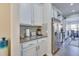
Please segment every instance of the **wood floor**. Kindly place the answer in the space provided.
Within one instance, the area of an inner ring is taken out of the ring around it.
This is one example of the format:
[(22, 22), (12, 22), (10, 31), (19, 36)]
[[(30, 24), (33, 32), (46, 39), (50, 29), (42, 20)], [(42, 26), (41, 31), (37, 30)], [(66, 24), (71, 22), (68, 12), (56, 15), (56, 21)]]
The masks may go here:
[(61, 48), (55, 55), (56, 56), (79, 56), (79, 38), (76, 38), (72, 40), (70, 37), (69, 39), (66, 39), (68, 40), (64, 42)]

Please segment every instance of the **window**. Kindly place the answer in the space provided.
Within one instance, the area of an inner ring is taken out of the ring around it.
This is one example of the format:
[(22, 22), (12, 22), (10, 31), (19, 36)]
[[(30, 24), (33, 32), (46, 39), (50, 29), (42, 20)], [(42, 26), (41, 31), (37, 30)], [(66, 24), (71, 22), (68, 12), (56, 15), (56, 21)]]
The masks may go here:
[(69, 24), (67, 25), (66, 26), (66, 30), (70, 30), (71, 29), (71, 25)]
[(71, 30), (77, 31), (77, 24), (71, 24)]

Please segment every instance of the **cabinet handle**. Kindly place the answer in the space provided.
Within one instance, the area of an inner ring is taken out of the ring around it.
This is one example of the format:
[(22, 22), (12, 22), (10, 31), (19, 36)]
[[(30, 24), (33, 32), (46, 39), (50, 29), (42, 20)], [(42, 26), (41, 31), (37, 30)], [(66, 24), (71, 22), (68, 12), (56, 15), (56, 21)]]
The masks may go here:
[(38, 51), (40, 47), (38, 45), (36, 48), (36, 51)]
[(38, 46), (38, 51), (40, 48), (40, 46)]
[(36, 52), (38, 49), (38, 45), (36, 48)]
[(33, 44), (28, 44), (31, 45), (35, 45)]

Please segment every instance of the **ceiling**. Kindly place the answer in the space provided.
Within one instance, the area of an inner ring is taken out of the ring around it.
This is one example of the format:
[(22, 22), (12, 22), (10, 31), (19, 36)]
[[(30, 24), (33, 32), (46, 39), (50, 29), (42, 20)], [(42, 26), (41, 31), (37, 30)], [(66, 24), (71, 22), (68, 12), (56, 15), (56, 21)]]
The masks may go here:
[(68, 18), (66, 19), (66, 23), (73, 24), (71, 23), (76, 23), (77, 24), (78, 23), (79, 25), (79, 17), (74, 17), (72, 18)]
[[(53, 3), (52, 5), (59, 9), (61, 12), (62, 10), (63, 15), (66, 16), (73, 14), (79, 13), (79, 3), (74, 3), (71, 7), (70, 3)], [(71, 11), (74, 10), (76, 11)]]

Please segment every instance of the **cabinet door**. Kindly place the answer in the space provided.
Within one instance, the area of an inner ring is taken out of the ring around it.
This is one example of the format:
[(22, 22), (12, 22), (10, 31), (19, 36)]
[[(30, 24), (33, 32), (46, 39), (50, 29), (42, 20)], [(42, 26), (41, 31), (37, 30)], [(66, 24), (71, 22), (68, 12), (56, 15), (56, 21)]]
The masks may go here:
[(23, 50), (23, 56), (36, 56), (37, 54), (36, 50), (36, 46), (30, 46), (32, 47), (28, 47), (24, 49)]
[(38, 42), (38, 56), (42, 56), (47, 53), (47, 44), (46, 46), (47, 42), (46, 44), (46, 38), (41, 38), (43, 39), (39, 39)]
[(42, 25), (43, 21), (43, 9), (41, 4), (34, 4), (33, 8), (34, 6), (34, 19), (33, 17), (34, 21), (34, 25)]
[(21, 46), (21, 55), (24, 56), (36, 56), (37, 54), (36, 50), (37, 44), (37, 40), (33, 40), (35, 41), (26, 42), (22, 43)]
[(24, 3), (21, 3), (23, 4), (20, 4), (20, 23), (23, 24), (31, 24), (33, 12), (32, 11), (32, 4), (28, 3), (30, 4), (26, 3), (28, 4)]

